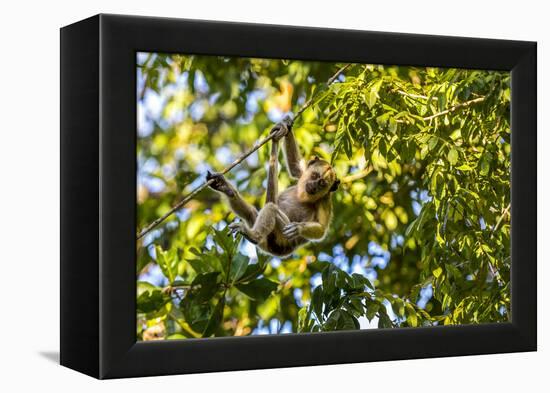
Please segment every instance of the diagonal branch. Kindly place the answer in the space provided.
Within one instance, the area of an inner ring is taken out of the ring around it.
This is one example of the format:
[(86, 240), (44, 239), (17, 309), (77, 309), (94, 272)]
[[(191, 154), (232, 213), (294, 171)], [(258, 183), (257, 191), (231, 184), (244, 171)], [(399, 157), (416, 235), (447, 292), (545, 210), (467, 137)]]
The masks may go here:
[(456, 105), (451, 107), (450, 108), (427, 117), (425, 117), (421, 120), (427, 121), (431, 120), (440, 116), (447, 115), (445, 114), (451, 113), (461, 108), (468, 107), (474, 104), (481, 102), (485, 100), (485, 97), (479, 97)]

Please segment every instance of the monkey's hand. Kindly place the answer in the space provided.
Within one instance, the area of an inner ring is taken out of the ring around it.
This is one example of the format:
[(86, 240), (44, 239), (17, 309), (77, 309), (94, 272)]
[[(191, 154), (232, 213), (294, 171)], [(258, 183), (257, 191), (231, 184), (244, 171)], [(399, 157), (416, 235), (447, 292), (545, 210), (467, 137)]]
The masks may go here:
[(289, 240), (294, 240), (301, 235), (302, 230), (303, 226), (303, 223), (299, 222), (291, 222), (284, 227), (282, 231), (283, 235)]
[(213, 180), (209, 187), (215, 190), (221, 192), (229, 197), (235, 197), (235, 192), (233, 188), (226, 180), (222, 174), (218, 173), (212, 173), (208, 170), (206, 177), (207, 181)]
[(240, 234), (249, 241), (254, 244), (256, 244), (259, 242), (254, 238), (252, 237), (248, 228), (245, 223), (241, 222), (233, 222), (228, 225), (229, 230), (231, 234)]
[(270, 136), (273, 136), (273, 140), (276, 142), (287, 135), (291, 130), (292, 126), (292, 120), (289, 116), (285, 116), (285, 118), (274, 126), (271, 130), (270, 132)]

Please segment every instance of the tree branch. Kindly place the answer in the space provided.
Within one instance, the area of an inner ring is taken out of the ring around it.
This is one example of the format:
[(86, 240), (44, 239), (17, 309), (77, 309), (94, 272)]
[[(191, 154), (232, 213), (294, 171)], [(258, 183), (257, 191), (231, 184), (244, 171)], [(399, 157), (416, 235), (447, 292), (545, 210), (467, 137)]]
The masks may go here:
[[(324, 87), (327, 87), (331, 85), (345, 70), (351, 66), (351, 63), (348, 63), (341, 68), (330, 78), (327, 81), (324, 85)], [(313, 102), (313, 99), (316, 97), (314, 96), (309, 99), (304, 104), (298, 111), (295, 116), (294, 119), (298, 118)]]
[(509, 203), (507, 207), (506, 207), (493, 228), (492, 233), (493, 234), (499, 229), (500, 225), (503, 221), (504, 217), (508, 214), (511, 207), (511, 203)]
[(427, 117), (425, 117), (421, 120), (427, 121), (431, 120), (440, 116), (442, 116), (446, 114), (451, 113), (458, 109), (470, 106), (477, 103), (481, 102), (485, 100), (485, 97), (478, 97), (480, 98), (473, 99), (456, 105), (446, 110), (437, 113)]
[[(429, 97), (422, 95), (408, 93), (404, 91), (400, 90), (396, 90), (397, 93), (404, 96), (416, 99), (420, 99), (429, 100)], [(433, 100), (437, 100), (439, 98), (435, 97), (430, 98)]]

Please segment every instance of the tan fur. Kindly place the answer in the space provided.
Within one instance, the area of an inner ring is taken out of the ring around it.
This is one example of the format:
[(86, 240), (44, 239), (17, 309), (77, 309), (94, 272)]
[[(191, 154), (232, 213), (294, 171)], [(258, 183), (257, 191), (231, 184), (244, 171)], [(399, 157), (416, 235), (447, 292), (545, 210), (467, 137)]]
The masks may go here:
[[(268, 177), (268, 184), (266, 192), (266, 205), (258, 212), (255, 208), (244, 201), (235, 188), (228, 183), (221, 175), (215, 175), (217, 180), (211, 186), (226, 195), (235, 214), (247, 222), (237, 222), (230, 224), (230, 229), (235, 232), (242, 233), (244, 237), (258, 245), (260, 249), (267, 253), (278, 256), (288, 256), (297, 248), (311, 241), (320, 241), (325, 237), (331, 221), (332, 213), (331, 188), (337, 180), (334, 171), (328, 162), (316, 158), (308, 162), (307, 166), (302, 165), (297, 145), (289, 126), (285, 130), (285, 124), (278, 124), (271, 132), (277, 132), (277, 137), (273, 138)], [(284, 132), (285, 140), (285, 156), (288, 170), (292, 177), (298, 178), (297, 184), (288, 188), (278, 195), (277, 189), (278, 167), (278, 142)]]

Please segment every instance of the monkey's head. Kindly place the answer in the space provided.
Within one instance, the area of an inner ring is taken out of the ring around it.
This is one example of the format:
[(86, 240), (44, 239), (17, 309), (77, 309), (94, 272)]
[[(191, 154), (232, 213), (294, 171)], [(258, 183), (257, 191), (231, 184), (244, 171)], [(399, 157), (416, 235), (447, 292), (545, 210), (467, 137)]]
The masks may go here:
[(337, 178), (332, 166), (326, 161), (322, 160), (317, 157), (315, 157), (308, 161), (306, 168), (302, 175), (298, 181), (298, 196), (301, 201), (306, 202), (315, 202), (326, 196), (331, 192), (336, 191), (340, 182)]

